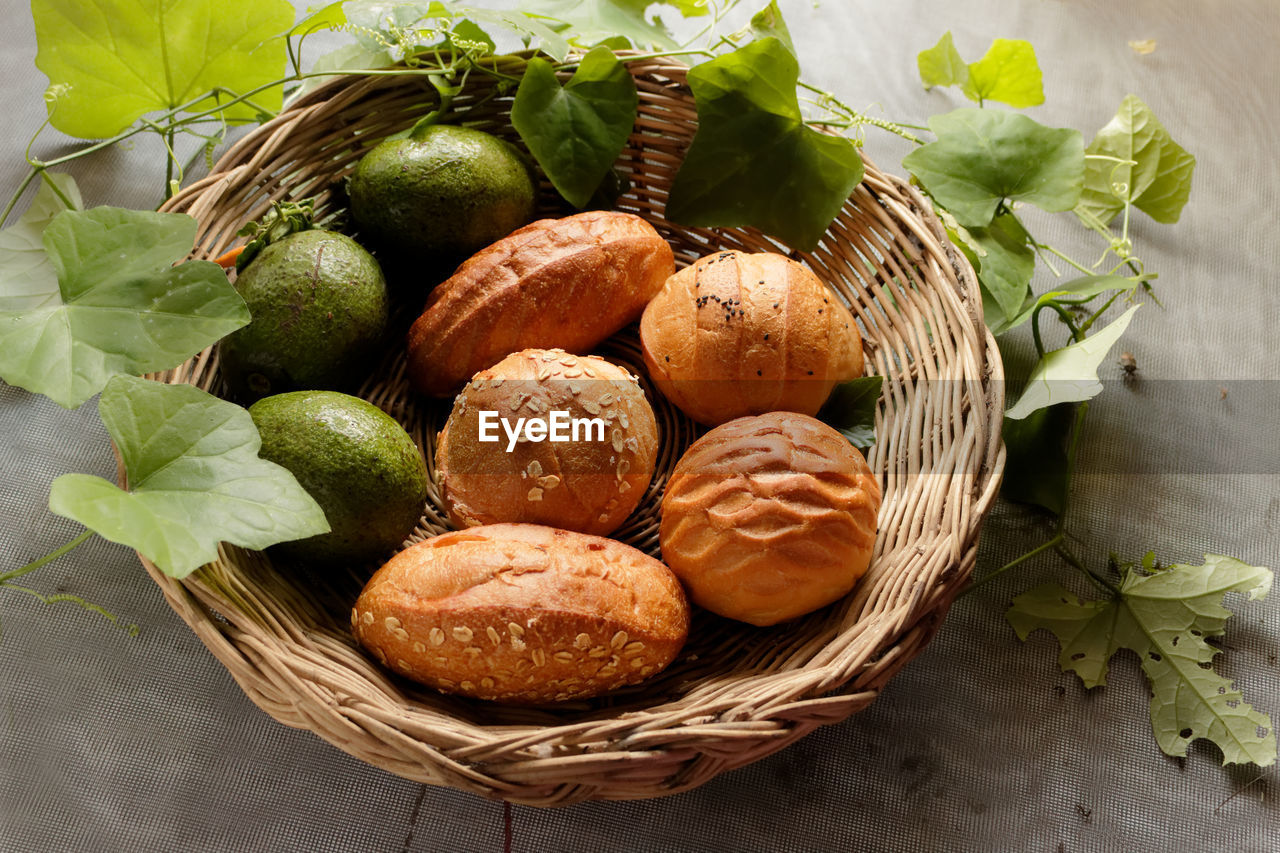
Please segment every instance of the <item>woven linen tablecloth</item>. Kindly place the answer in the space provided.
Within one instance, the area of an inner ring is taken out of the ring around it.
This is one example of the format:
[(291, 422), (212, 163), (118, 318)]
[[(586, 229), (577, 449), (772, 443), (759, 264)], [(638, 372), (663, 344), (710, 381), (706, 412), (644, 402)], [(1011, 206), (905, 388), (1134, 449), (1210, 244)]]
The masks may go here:
[[(1258, 565), (1280, 566), (1280, 471), (1276, 419), (1280, 174), (1276, 162), (1280, 125), (1280, 6), (1271, 1), (905, 0), (894, 3), (781, 0), (807, 78), (859, 108), (914, 124), (964, 103), (960, 93), (922, 90), (914, 56), (950, 29), (962, 54), (976, 59), (996, 36), (1032, 40), (1044, 72), (1046, 104), (1028, 112), (1045, 125), (1079, 127), (1089, 139), (1131, 91), (1147, 102), (1198, 162), (1191, 203), (1173, 228), (1135, 218), (1134, 234), (1163, 303), (1139, 311), (1123, 343), (1140, 365), (1136, 381), (1125, 383), (1113, 358), (1102, 368), (1107, 387), (1091, 409), (1070, 524), (1078, 554), (1100, 566), (1110, 550), (1132, 558), (1154, 548), (1164, 560), (1198, 562), (1205, 552), (1227, 553)], [(1019, 643), (1002, 615), (1013, 595), (1067, 572), (1047, 558), (1025, 565), (957, 602), (936, 642), (903, 671), (869, 710), (692, 792), (660, 800), (510, 811), (510, 848), (519, 851), (867, 850), (1264, 851), (1280, 849), (1280, 799), (1275, 768), (1221, 767), (1217, 749), (1200, 741), (1183, 761), (1161, 755), (1147, 721), (1148, 690), (1133, 656), (1117, 657), (1107, 688), (1088, 692), (1057, 668), (1057, 643), (1043, 632)], [(139, 629), (136, 637), (81, 609), (0, 590), (0, 851), (216, 850), (220, 851), (501, 850), (508, 831), (502, 804), (406, 781), (360, 763), (311, 735), (281, 726), (256, 709), (162, 599), (130, 550), (96, 539), (24, 580), (43, 592), (83, 595)], [(46, 511), (50, 481), (75, 470), (114, 479), (115, 464), (93, 402), (72, 413), (19, 389), (0, 385), (0, 571), (17, 567), (74, 537), (77, 526)], [(6, 196), (22, 177), (21, 150), (44, 116), (33, 29), (26, 5), (10, 0), (0, 42), (3, 113), (0, 178)], [(1259, 708), (1280, 719), (1280, 601), (1244, 602), (1235, 597), (1227, 651), (1217, 664)], [(71, 169), (90, 204), (154, 207), (164, 167), (157, 146), (143, 142), (78, 161)], [(1002, 502), (987, 521), (978, 572), (989, 571), (1046, 538), (1043, 520)], [(1036, 236), (1083, 257), (1097, 251), (1072, 221), (1030, 214)], [(881, 167), (900, 173), (905, 143), (872, 131), (865, 150)], [(1006, 346), (1011, 371), (1026, 360), (1030, 340), (1016, 332)], [(34, 151), (47, 158), (70, 148), (50, 132)], [(1128, 42), (1149, 39), (1156, 50), (1139, 54)]]

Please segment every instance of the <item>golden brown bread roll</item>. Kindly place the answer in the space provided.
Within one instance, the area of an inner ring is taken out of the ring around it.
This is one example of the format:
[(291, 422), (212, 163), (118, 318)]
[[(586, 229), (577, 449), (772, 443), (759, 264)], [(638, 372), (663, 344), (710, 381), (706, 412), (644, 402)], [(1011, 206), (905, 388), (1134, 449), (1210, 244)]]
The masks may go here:
[(664, 495), (660, 531), (663, 558), (684, 584), (694, 602), (723, 616), (759, 625), (771, 625), (793, 618), (833, 602), (848, 593), (867, 570), (873, 552), (881, 493), (879, 484), (860, 453), (837, 431), (813, 418), (795, 413), (779, 412), (735, 420), (710, 431), (691, 446), (675, 466)]
[(777, 254), (727, 251), (705, 257), (671, 277), (644, 311), (640, 327), (646, 366), (661, 392), (692, 419), (713, 426), (738, 417), (779, 410), (815, 415), (836, 384), (862, 375), (861, 338), (852, 315), (835, 294), (803, 265)]
[(689, 608), (678, 581), (661, 562), (617, 541), (534, 525), (502, 524), (443, 534), (402, 551), (378, 570), (363, 590), (352, 612), (353, 633), (383, 664), (405, 676), (441, 690), (489, 700), (530, 704), (586, 698), (645, 679), (665, 668), (682, 648), (688, 633)]
[(439, 397), (453, 392), (476, 372), (495, 363), (508, 354), (532, 347), (557, 347), (573, 352), (586, 352), (635, 319), (674, 270), (673, 251), (649, 223), (635, 215), (612, 211), (591, 211), (560, 219), (535, 221), (482, 250), (460, 266), (454, 275), (434, 290), (408, 336), (408, 376), (419, 391)]
[[(438, 442), (435, 459), (450, 519), (457, 528), (504, 522), (529, 522), (600, 535), (614, 531), (638, 505), (653, 475), (658, 443), (655, 416), (635, 378), (624, 369), (597, 357), (580, 357), (561, 350), (528, 349), (511, 355), (477, 374), (458, 396)], [(529, 427), (534, 420), (546, 426)]]

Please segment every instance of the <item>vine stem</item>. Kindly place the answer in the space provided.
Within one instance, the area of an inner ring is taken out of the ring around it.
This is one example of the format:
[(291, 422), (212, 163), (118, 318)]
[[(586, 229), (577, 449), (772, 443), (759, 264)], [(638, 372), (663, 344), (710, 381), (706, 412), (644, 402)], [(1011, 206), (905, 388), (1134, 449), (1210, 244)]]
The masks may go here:
[(4, 225), (17, 203), (41, 170), (32, 166), (24, 178), (15, 192), (11, 197), (0, 215), (0, 228)]
[(1023, 554), (974, 582), (965, 590), (961, 593), (961, 597), (971, 593), (1008, 570), (1046, 551), (1056, 547), (1064, 542), (1064, 534), (1060, 531), (1050, 539), (1033, 549)]
[(5, 584), (12, 580), (36, 570), (68, 553), (81, 545), (94, 535), (93, 531), (87, 529), (69, 542), (58, 548), (38, 558), (19, 568), (0, 575), (0, 584)]

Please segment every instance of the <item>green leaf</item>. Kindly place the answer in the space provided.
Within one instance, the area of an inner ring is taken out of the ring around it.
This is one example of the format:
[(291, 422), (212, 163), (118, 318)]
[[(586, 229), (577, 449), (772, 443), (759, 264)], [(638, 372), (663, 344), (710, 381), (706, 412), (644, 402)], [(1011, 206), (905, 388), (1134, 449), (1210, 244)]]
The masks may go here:
[(1123, 568), (1119, 595), (1108, 600), (1084, 601), (1056, 584), (1043, 585), (1017, 597), (1005, 616), (1023, 641), (1033, 630), (1046, 629), (1058, 638), (1061, 649), (1059, 664), (1064, 672), (1075, 671), (1087, 688), (1105, 684), (1109, 660), (1122, 647), (1137, 653), (1151, 688), (1150, 715), (1155, 738), (1166, 755), (1185, 756), (1190, 742), (1200, 738), (1210, 739), (1223, 751), (1223, 764), (1251, 762), (1263, 767), (1275, 762), (1277, 745), (1270, 718), (1251, 707), (1229, 681), (1209, 668), (1217, 651), (1205, 639), (1222, 635), (1230, 613), (1221, 603), (1226, 592), (1246, 592), (1253, 600), (1266, 595), (1272, 581), (1272, 572), (1225, 556), (1207, 555), (1204, 566), (1174, 565), (1149, 575), (1132, 567)]
[(485, 30), (469, 19), (464, 19), (454, 24), (448, 39), (449, 44), (461, 51), (476, 50), (482, 55), (492, 55), (496, 47), (495, 42)]
[(165, 384), (119, 375), (109, 382), (100, 399), (99, 413), (126, 467), (128, 492), (100, 478), (82, 474), (61, 475), (51, 486), (50, 511), (77, 521), (111, 541), (132, 547), (157, 565), (166, 574), (179, 579), (216, 558), (219, 541), (257, 550), (281, 542), (329, 532), (323, 511), (285, 468), (257, 457), (261, 439), (247, 411), (191, 386)]
[(1031, 238), (1014, 215), (1005, 213), (995, 218), (990, 226), (967, 229), (971, 245), (976, 247), (978, 278), (985, 296), (989, 295), (999, 310), (999, 317), (987, 317), (988, 325), (996, 325), (1016, 316), (1023, 306), (1030, 292), (1030, 284), (1035, 265), (1035, 256), (1030, 244)]
[(842, 433), (856, 448), (867, 448), (875, 443), (875, 417), (883, 386), (883, 376), (863, 377), (838, 384), (817, 414), (817, 418)]
[(1028, 41), (996, 38), (982, 59), (968, 66), (966, 79), (959, 81), (966, 96), (980, 103), (986, 100), (993, 100), (1018, 108), (1040, 105), (1044, 103), (1042, 76), (1032, 45)]
[(1001, 496), (1012, 501), (1037, 505), (1059, 516), (1065, 510), (1069, 484), (1068, 444), (1073, 421), (1076, 415), (1076, 404), (1064, 403), (1039, 409), (1020, 420), (1004, 418), (1002, 433), (1006, 451), (1005, 475), (1001, 487)]
[(1073, 279), (1029, 301), (1000, 331), (1005, 331), (1020, 325), (1030, 320), (1037, 307), (1055, 303), (1066, 305), (1086, 303), (1097, 295), (1112, 291), (1129, 291), (1137, 287), (1140, 279), (1108, 274), (1103, 275), (1087, 275)]
[(938, 139), (909, 153), (902, 162), (936, 201), (966, 227), (989, 226), (1004, 200), (1030, 202), (1049, 212), (1071, 210), (1079, 200), (1084, 174), (1084, 143), (1078, 130), (1048, 128), (1023, 115), (1004, 111), (963, 108), (929, 119), (929, 126)]
[(917, 56), (917, 64), (920, 77), (925, 88), (929, 89), (938, 86), (948, 86), (965, 83), (968, 79), (969, 69), (954, 44), (951, 32), (947, 30), (934, 47), (921, 51)]
[(1175, 223), (1189, 198), (1196, 159), (1175, 142), (1147, 105), (1133, 95), (1127, 95), (1110, 122), (1100, 130), (1085, 153), (1119, 159), (1121, 164), (1109, 159), (1087, 159), (1083, 193), (1076, 211), (1094, 215), (1105, 224), (1110, 223), (1128, 201), (1160, 223)]
[(625, 146), (636, 119), (638, 97), (633, 77), (608, 48), (596, 47), (585, 56), (570, 80), (562, 87), (551, 64), (539, 58), (531, 59), (517, 91), (511, 111), (512, 124), (557, 190), (575, 207), (584, 208)]
[(0, 232), (0, 310), (32, 310), (56, 301), (56, 290), (48, 286), (53, 273), (41, 237), (52, 218), (67, 208), (50, 185), (51, 180), (78, 211), (83, 205), (77, 185), (70, 175), (46, 172), (29, 209), (12, 225)]
[(749, 26), (749, 31), (754, 39), (777, 38), (786, 49), (794, 56), (796, 51), (789, 29), (775, 0), (770, 0), (769, 4), (752, 16)]
[(653, 0), (545, 0), (537, 4), (536, 14), (558, 21), (565, 25), (560, 34), (574, 45), (588, 47), (616, 37), (625, 38), (631, 46), (638, 48), (674, 49), (677, 45), (666, 28), (659, 20), (646, 17), (646, 11)]
[[(87, 211), (64, 211), (53, 217), (41, 236), (47, 263), (31, 269), (32, 252), (0, 252), (0, 376), (7, 382), (47, 396), (66, 408), (75, 408), (101, 389), (115, 373), (138, 374), (172, 368), (250, 320), (249, 311), (218, 265), (204, 260), (171, 265), (191, 251), (197, 223), (189, 216), (100, 207)], [(28, 271), (12, 282), (8, 273), (17, 267)]]
[(851, 140), (822, 133), (804, 125), (796, 93), (799, 69), (796, 59), (777, 38), (765, 38), (692, 68), (687, 76), (695, 97), (699, 122), (696, 134), (671, 188), (666, 214), (671, 221), (698, 226), (754, 226), (800, 249), (813, 249), (863, 176), (863, 164)]
[[(473, 8), (467, 8), (466, 13), (470, 20), (513, 31), (523, 38), (527, 46), (540, 49), (556, 62), (563, 62), (570, 52), (569, 43), (540, 15), (515, 11), (511, 12)], [(565, 26), (561, 21), (561, 29)], [(566, 0), (572, 4), (573, 0)]]
[[(70, 135), (88, 139), (113, 136), (147, 113), (175, 108), (220, 87), (241, 95), (284, 76), (287, 49), (281, 35), (294, 25), (294, 6), (287, 0), (31, 0), (38, 48), (35, 63), (49, 78), (54, 98), (50, 108), (52, 126)], [(252, 100), (268, 109), (279, 110), (283, 91), (276, 87), (257, 94)], [(227, 119), (255, 119), (259, 111), (245, 103), (224, 110)], [(193, 110), (211, 109), (216, 103), (212, 98), (199, 103)]]
[(319, 7), (308, 7), (306, 12), (289, 31), (289, 36), (298, 36), (305, 35), (322, 30), (336, 30), (349, 22), (343, 8), (344, 4), (343, 0), (337, 0)]
[(1107, 354), (1126, 329), (1139, 305), (1134, 305), (1109, 325), (1082, 340), (1048, 353), (1037, 363), (1018, 401), (1004, 413), (1007, 418), (1020, 419), (1041, 408), (1063, 402), (1077, 402), (1093, 398), (1103, 389), (1096, 372)]

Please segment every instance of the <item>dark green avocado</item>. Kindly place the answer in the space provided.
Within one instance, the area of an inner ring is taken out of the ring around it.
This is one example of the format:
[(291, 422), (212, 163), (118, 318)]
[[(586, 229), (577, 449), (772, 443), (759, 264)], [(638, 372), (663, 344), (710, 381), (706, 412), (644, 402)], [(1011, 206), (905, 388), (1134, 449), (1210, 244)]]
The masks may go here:
[(389, 311), (387, 285), (377, 261), (355, 241), (345, 235), (322, 230), (308, 230), (290, 235), (268, 246), (239, 274), (235, 286), (250, 308), (252, 322), (221, 341), (218, 347), (222, 373), (235, 398), (253, 400), (267, 395), (297, 389), (349, 389), (366, 377), (382, 344)]
[(479, 130), (448, 125), (430, 125), (407, 138), (387, 140), (374, 147), (360, 160), (348, 184), (351, 214), (362, 238), (401, 261), (407, 258), (429, 263), (456, 263), (529, 222), (535, 213), (536, 184), (527, 162), (513, 145)]

